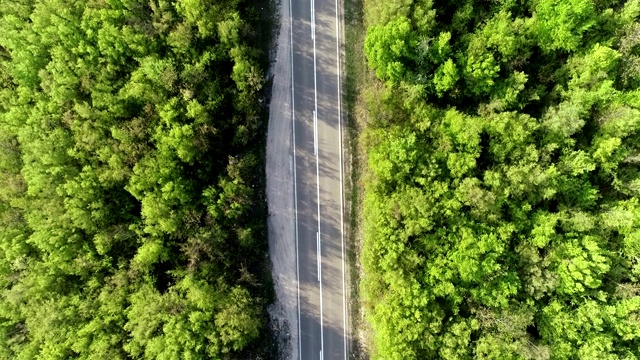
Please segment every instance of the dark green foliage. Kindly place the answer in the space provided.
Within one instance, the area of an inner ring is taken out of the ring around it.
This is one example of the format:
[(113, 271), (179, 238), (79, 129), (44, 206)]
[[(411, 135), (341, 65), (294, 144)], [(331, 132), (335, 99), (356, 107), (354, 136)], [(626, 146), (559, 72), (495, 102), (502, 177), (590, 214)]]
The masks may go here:
[(261, 274), (266, 248), (262, 175), (263, 108), (260, 103), (265, 55), (257, 29), (263, 23), (254, 1), (130, 0), (5, 0), (0, 7), (0, 299), (0, 359), (149, 359), (246, 358), (246, 350), (255, 347), (265, 329), (264, 307), (268, 293)]
[(365, 134), (369, 165), (365, 202), (365, 242), (362, 257), (365, 273), (361, 287), (367, 314), (375, 333), (374, 359), (640, 359), (640, 167), (640, 91), (638, 79), (639, 2), (608, 2), (561, 0), (430, 3), (410, 1), (375, 1), (368, 5), (369, 27), (365, 48), (368, 62), (385, 85)]

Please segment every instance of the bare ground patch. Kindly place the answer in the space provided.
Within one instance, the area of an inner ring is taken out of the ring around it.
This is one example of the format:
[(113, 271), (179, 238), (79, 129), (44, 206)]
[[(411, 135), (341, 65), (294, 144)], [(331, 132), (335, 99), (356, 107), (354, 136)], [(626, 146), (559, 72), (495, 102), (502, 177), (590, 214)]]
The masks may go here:
[(288, 0), (281, 0), (277, 7), (277, 14), (279, 21), (278, 31), (269, 75), (273, 79), (272, 83), (267, 140), (266, 169), (266, 190), (269, 214), (268, 221), (269, 252), (275, 296), (275, 302), (269, 307), (270, 327), (278, 348), (278, 359), (297, 359), (298, 349), (297, 299), (297, 282), (295, 228), (292, 155), (291, 72), (290, 20)]

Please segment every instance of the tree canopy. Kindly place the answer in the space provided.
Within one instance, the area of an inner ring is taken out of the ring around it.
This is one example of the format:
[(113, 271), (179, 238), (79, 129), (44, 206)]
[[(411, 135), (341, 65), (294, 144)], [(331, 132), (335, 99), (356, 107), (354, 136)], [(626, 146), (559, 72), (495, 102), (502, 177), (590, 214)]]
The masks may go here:
[(365, 1), (367, 29), (365, 52), (368, 63), (385, 86), (369, 107), (369, 121), (363, 135), (368, 161), (364, 205), (364, 233), (362, 294), (366, 315), (374, 331), (374, 359), (640, 359), (640, 91), (638, 57), (640, 4), (637, 0), (621, 1), (571, 0), (434, 2), (427, 0)]
[(262, 104), (268, 22), (254, 0), (150, 0), (3, 0), (0, 10), (0, 324), (0, 359), (206, 359), (250, 358), (260, 351), (266, 320), (264, 309), (269, 294), (263, 273), (266, 247), (263, 165), (264, 109)]

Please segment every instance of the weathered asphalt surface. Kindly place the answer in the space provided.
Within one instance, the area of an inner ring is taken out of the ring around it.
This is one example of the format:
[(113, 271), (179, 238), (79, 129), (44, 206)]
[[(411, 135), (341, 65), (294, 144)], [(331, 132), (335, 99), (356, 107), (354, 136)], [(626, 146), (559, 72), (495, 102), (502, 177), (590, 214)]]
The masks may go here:
[[(341, 134), (337, 13), (337, 1), (331, 0), (291, 0), (291, 45), (293, 76), (293, 100), (294, 168), (298, 282), (299, 288), (299, 355), (301, 359), (346, 359), (344, 257), (342, 213), (342, 171)], [(315, 46), (312, 34), (313, 22), (315, 25)], [(314, 123), (314, 111), (317, 111), (317, 127)], [(317, 155), (314, 151), (317, 140)]]

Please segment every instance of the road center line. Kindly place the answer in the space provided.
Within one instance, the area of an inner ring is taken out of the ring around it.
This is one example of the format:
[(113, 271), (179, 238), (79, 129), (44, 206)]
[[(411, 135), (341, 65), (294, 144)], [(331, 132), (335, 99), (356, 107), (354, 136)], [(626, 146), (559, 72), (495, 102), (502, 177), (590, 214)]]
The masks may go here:
[[(313, 30), (313, 55), (314, 77), (314, 106), (315, 118), (317, 119), (318, 107), (317, 94), (317, 69), (316, 50), (315, 27), (315, 1), (311, 0), (312, 32)], [(320, 307), (320, 317), (321, 351), (324, 349), (324, 333), (323, 316), (322, 293), (321, 264), (321, 247), (319, 246), (318, 256), (319, 260), (319, 272), (320, 281), (319, 279)], [(318, 230), (318, 239), (320, 239), (321, 230), (320, 211), (320, 197), (319, 174), (319, 157), (318, 155), (319, 151), (316, 151), (315, 158), (316, 156), (316, 173), (317, 195), (317, 208)], [(316, 128), (317, 126), (317, 121), (316, 119)]]
[(317, 247), (317, 266), (318, 280), (320, 283), (321, 279), (321, 254), (320, 239), (320, 235), (317, 231), (316, 233)]

